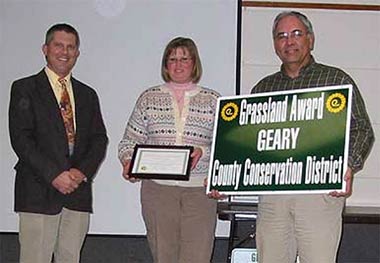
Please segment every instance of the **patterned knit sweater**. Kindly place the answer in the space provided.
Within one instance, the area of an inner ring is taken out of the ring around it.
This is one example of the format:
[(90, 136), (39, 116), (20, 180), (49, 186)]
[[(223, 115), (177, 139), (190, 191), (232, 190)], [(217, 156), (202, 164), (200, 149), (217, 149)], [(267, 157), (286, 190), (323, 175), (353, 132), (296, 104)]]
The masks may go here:
[(203, 185), (203, 181), (208, 172), (216, 106), (219, 94), (212, 90), (198, 86), (194, 89), (185, 92), (184, 99), (184, 105), (181, 112), (179, 109), (172, 90), (164, 85), (150, 88), (143, 92), (138, 99), (128, 122), (122, 139), (119, 144), (119, 158), (123, 163), (132, 157), (133, 149), (136, 144), (167, 145), (187, 145), (202, 148), (203, 154), (196, 167), (190, 172), (190, 181), (159, 180), (155, 180), (158, 184), (173, 185), (189, 187), (199, 187)]

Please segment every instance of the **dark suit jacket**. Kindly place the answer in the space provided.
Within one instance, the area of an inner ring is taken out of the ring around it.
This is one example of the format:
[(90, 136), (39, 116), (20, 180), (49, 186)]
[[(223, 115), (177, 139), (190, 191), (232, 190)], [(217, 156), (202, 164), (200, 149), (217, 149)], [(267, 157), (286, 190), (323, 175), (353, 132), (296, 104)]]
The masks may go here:
[[(47, 214), (58, 214), (63, 207), (74, 210), (92, 212), (92, 180), (105, 155), (108, 140), (101, 113), (97, 94), (93, 89), (73, 78), (71, 78), (75, 102), (76, 126), (75, 144), (73, 156), (69, 156), (69, 152), (66, 133), (58, 105), (46, 74), (43, 69), (39, 74), (15, 81), (12, 85), (9, 109), (9, 129), (12, 146), (19, 159), (15, 167), (16, 172), (15, 189), (15, 211), (29, 212)], [(68, 195), (63, 195), (50, 184), (60, 173), (71, 168), (78, 168), (87, 178), (88, 182), (82, 182), (74, 192)]]

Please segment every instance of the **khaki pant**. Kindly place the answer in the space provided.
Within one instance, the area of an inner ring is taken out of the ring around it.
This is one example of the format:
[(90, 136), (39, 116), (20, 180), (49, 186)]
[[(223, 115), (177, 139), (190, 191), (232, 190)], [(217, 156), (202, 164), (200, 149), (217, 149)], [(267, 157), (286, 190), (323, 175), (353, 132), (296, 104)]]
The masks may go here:
[(141, 193), (142, 211), (146, 227), (149, 244), (153, 257), (155, 263), (209, 263), (212, 255), (216, 222), (216, 201), (208, 198), (205, 193), (204, 187), (187, 187), (167, 186), (158, 184), (149, 180), (144, 180), (142, 183)]
[(257, 225), (257, 235), (256, 239), (260, 263), (294, 263), (298, 253), (300, 263), (332, 263), (336, 262), (336, 255), (341, 237), (342, 215), (345, 199), (333, 197), (322, 194), (311, 194), (309, 195), (272, 195), (262, 196), (259, 201)]
[(58, 215), (48, 215), (31, 213), (19, 212), (19, 220), (20, 263), (50, 263), (54, 253), (54, 263), (78, 263), (80, 259), (80, 253), (82, 245), (89, 227), (89, 213), (85, 212), (80, 212), (69, 210), (64, 208)]

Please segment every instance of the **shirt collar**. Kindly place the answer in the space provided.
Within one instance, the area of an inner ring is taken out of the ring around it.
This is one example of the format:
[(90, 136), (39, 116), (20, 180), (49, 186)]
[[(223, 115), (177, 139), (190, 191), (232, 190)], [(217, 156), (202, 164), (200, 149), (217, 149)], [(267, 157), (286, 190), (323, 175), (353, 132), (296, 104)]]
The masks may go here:
[[(300, 69), (299, 76), (297, 78), (302, 76), (303, 75), (307, 72), (311, 70), (309, 69), (312, 69), (316, 62), (315, 61), (314, 57), (311, 54), (311, 57), (309, 63), (304, 66)], [(286, 73), (284, 69), (284, 67), (282, 63), (280, 70), (283, 76), (287, 77), (288, 79), (289, 77)]]
[[(50, 81), (55, 85), (60, 85), (59, 82), (60, 77), (53, 71), (47, 66), (45, 68), (45, 72), (47, 75)], [(69, 74), (64, 77), (64, 78), (66, 81), (66, 83), (69, 83), (70, 81), (71, 75), (71, 71)]]

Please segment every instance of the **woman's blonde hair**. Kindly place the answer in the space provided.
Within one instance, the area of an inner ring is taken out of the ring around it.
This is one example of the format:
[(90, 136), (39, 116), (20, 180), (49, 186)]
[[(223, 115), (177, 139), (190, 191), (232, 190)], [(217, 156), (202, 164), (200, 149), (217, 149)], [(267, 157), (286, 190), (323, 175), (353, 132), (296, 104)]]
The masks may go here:
[(169, 82), (173, 79), (171, 79), (167, 69), (167, 65), (168, 59), (171, 53), (175, 50), (179, 48), (186, 49), (189, 53), (193, 62), (193, 67), (191, 75), (191, 79), (193, 83), (197, 83), (200, 81), (202, 74), (202, 67), (197, 47), (193, 40), (189, 38), (179, 37), (173, 39), (168, 43), (166, 47), (162, 58), (161, 69), (161, 76), (165, 82)]

